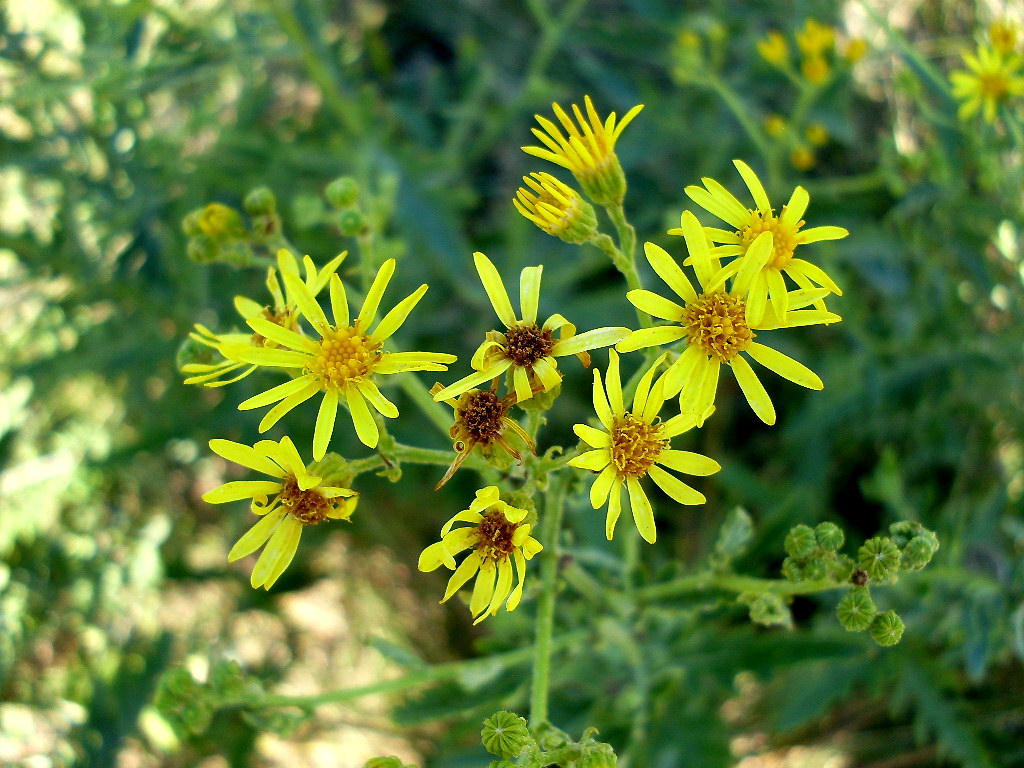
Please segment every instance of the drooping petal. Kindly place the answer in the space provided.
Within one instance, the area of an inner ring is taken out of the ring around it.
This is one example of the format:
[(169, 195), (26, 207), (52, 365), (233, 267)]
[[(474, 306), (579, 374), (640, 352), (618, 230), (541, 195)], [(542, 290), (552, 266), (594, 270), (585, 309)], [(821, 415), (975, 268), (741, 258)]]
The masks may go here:
[[(643, 538), (649, 543), (656, 543), (656, 529), (652, 506), (637, 478), (628, 478), (626, 483), (633, 517), (638, 530)], [(651, 467), (652, 471), (658, 467)]]
[(231, 481), (203, 494), (203, 500), (212, 504), (226, 503), (259, 496), (269, 496), (280, 492), (282, 485), (280, 481)]
[(684, 311), (683, 307), (676, 303), (664, 298), (649, 290), (638, 289), (627, 292), (626, 297), (636, 308), (658, 318), (677, 322), (681, 319)]
[(293, 559), (297, 549), (303, 526), (300, 522), (291, 516), (287, 516), (271, 537), (256, 565), (251, 576), (251, 583), (254, 588), (263, 587), (268, 590), (276, 581)]
[(265, 414), (258, 426), (258, 430), (261, 434), (271, 428), (290, 411), (312, 397), (318, 392), (322, 391), (319, 383), (315, 380), (309, 382), (302, 388), (282, 400)]
[(705, 496), (669, 473), (657, 466), (652, 466), (648, 474), (663, 491), (680, 504), (689, 505), (698, 505), (706, 502)]
[(320, 406), (315, 424), (313, 446), (313, 460), (320, 461), (326, 454), (327, 448), (333, 433), (339, 401), (338, 391), (330, 388), (324, 395)]
[(474, 373), (446, 387), (434, 394), (434, 400), (438, 402), (451, 397), (456, 397), (467, 391), (476, 387), (480, 384), (491, 381), (504, 373), (512, 364), (512, 360), (503, 358), (482, 370)]
[(386, 397), (382, 393), (373, 381), (367, 380), (356, 381), (356, 387), (366, 400), (382, 415), (387, 418), (396, 418), (399, 414), (398, 408)]
[(768, 394), (750, 366), (742, 356), (738, 355), (732, 360), (730, 365), (744, 395), (757, 416), (766, 424), (773, 425), (776, 419), (775, 409)]
[(623, 484), (620, 479), (615, 479), (611, 486), (608, 498), (608, 509), (606, 519), (606, 538), (612, 541), (615, 526), (621, 513), (621, 497)]
[(616, 480), (615, 468), (609, 465), (604, 468), (595, 480), (591, 487), (589, 494), (590, 501), (594, 509), (598, 509), (606, 503), (613, 484)]
[(232, 441), (223, 439), (211, 439), (208, 444), (211, 450), (222, 457), (242, 466), (280, 478), (284, 475), (284, 471), (272, 460), (252, 447)]
[(257, 395), (249, 398), (239, 404), (238, 410), (248, 410), (265, 406), (280, 401), (301, 390), (314, 381), (314, 376), (306, 375), (285, 382)]
[(478, 623), (481, 617), (487, 616), (485, 612), (494, 594), (497, 570), (493, 561), (485, 561), (481, 566), (476, 578), (470, 601), (470, 611), (475, 619), (474, 623)]
[(278, 525), (287, 513), (286, 507), (281, 506), (266, 514), (237, 541), (228, 554), (228, 562), (234, 562), (254, 552), (268, 540)]
[(477, 573), (484, 559), (477, 552), (472, 552), (467, 557), (458, 567), (449, 580), (444, 596), (440, 602), (445, 602), (449, 599), (466, 583)]

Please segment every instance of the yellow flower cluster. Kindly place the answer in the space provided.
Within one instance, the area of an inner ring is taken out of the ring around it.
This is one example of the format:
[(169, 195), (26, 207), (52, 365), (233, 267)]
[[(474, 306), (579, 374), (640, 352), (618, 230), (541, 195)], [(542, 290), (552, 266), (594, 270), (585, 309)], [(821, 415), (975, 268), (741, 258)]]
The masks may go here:
[(1016, 25), (1008, 21), (999, 21), (989, 27), (989, 44), (979, 44), (974, 52), (963, 52), (962, 58), (965, 69), (953, 71), (949, 75), (953, 94), (960, 103), (958, 115), (963, 120), (968, 120), (980, 112), (987, 123), (995, 123), (1000, 109), (1017, 102), (1024, 94), (1024, 58), (1017, 52), (1018, 30)]

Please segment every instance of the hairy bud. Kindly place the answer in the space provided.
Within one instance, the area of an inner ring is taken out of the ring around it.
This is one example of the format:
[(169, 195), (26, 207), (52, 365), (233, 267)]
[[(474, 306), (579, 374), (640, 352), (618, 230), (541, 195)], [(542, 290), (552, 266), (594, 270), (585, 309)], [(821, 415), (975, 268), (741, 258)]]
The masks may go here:
[(815, 527), (814, 533), (817, 544), (825, 550), (834, 552), (839, 550), (843, 545), (845, 538), (843, 532), (836, 524), (829, 522), (824, 522)]
[(350, 176), (342, 176), (329, 183), (325, 191), (325, 195), (329, 203), (333, 206), (343, 209), (352, 207), (357, 201), (359, 193), (359, 186), (356, 180)]
[(871, 579), (876, 582), (884, 581), (894, 576), (898, 570), (900, 562), (900, 551), (894, 542), (889, 537), (876, 537), (867, 541), (858, 551), (858, 563), (861, 569), (867, 572)]
[(847, 631), (858, 632), (868, 629), (876, 615), (877, 610), (869, 592), (866, 587), (854, 587), (843, 597), (837, 607), (837, 616), (841, 624)]
[(519, 756), (522, 752), (531, 742), (531, 736), (525, 719), (513, 713), (505, 711), (499, 711), (485, 720), (481, 734), (481, 739), (484, 746), (488, 751), (502, 758), (510, 759)]
[(818, 545), (815, 536), (815, 532), (807, 525), (800, 524), (794, 527), (787, 535), (785, 541), (785, 550), (791, 557), (799, 559), (805, 559), (811, 557)]
[(891, 646), (899, 643), (904, 631), (904, 623), (894, 611), (890, 610), (876, 616), (870, 626), (870, 632), (873, 639), (881, 646)]

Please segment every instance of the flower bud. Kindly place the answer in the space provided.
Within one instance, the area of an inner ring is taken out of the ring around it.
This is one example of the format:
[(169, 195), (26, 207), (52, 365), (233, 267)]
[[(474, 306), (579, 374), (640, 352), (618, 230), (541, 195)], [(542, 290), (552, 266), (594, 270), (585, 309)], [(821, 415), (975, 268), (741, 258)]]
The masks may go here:
[(791, 613), (780, 596), (773, 592), (767, 592), (757, 596), (751, 601), (749, 607), (750, 618), (755, 623), (767, 626), (779, 625), (788, 626), (792, 623)]
[(789, 46), (785, 38), (782, 33), (776, 30), (772, 30), (764, 38), (757, 42), (757, 49), (762, 58), (769, 63), (779, 67), (785, 66), (789, 58)]
[(579, 768), (616, 768), (617, 764), (617, 758), (611, 746), (607, 744), (598, 742), (587, 746), (583, 754), (576, 763)]
[(481, 739), (484, 746), (488, 751), (502, 758), (509, 759), (519, 756), (531, 742), (532, 738), (525, 719), (513, 713), (505, 711), (499, 711), (485, 720), (481, 734)]
[(260, 186), (250, 191), (244, 199), (243, 206), (246, 212), (251, 216), (259, 216), (271, 214), (276, 211), (276, 198), (272, 191), (266, 186)]
[(342, 176), (329, 183), (325, 191), (325, 196), (330, 204), (335, 207), (343, 209), (350, 208), (356, 204), (360, 190), (357, 182), (352, 176)]
[(587, 242), (593, 238), (597, 230), (597, 220), (593, 207), (580, 196), (578, 192), (550, 174), (541, 172), (522, 177), (529, 189), (520, 186), (513, 203), (519, 212), (543, 231), (570, 243), (579, 244)]
[(862, 38), (853, 38), (847, 44), (843, 53), (844, 58), (851, 64), (855, 63), (864, 57), (868, 50), (868, 43)]
[(195, 209), (187, 214), (182, 221), (182, 230), (187, 236), (192, 237), (202, 234), (202, 230), (199, 225), (199, 221), (204, 209)]
[(337, 218), (337, 225), (342, 235), (355, 237), (360, 234), (365, 225), (365, 218), (361, 211), (353, 208), (341, 212)]
[(805, 129), (804, 135), (808, 142), (814, 146), (821, 146), (827, 143), (829, 139), (829, 134), (825, 126), (820, 123), (811, 123)]
[(823, 549), (833, 552), (838, 551), (842, 546), (845, 539), (843, 531), (835, 524), (830, 522), (824, 522), (815, 527), (814, 533), (817, 544)]
[(839, 601), (836, 613), (841, 624), (846, 631), (859, 632), (868, 629), (877, 613), (877, 609), (866, 587), (854, 587)]
[(785, 120), (781, 115), (772, 113), (764, 118), (764, 129), (767, 134), (773, 138), (777, 138), (783, 135), (787, 128), (787, 124)]
[(934, 553), (931, 542), (925, 536), (916, 536), (908, 542), (902, 553), (901, 560), (901, 566), (908, 570), (919, 570), (925, 567), (931, 560)]
[(895, 576), (898, 570), (900, 561), (900, 551), (894, 542), (889, 537), (876, 537), (867, 541), (858, 551), (858, 563), (861, 569), (867, 572), (873, 582), (881, 582)]
[(813, 555), (818, 545), (816, 540), (814, 531), (807, 525), (801, 524), (791, 529), (786, 537), (784, 546), (786, 551), (791, 557), (799, 559), (807, 559)]
[(236, 210), (220, 203), (210, 203), (203, 209), (197, 220), (198, 226), (202, 233), (215, 240), (234, 239), (239, 239), (245, 236), (246, 230), (241, 214)]
[(791, 164), (798, 170), (805, 171), (810, 170), (814, 166), (816, 159), (812, 150), (805, 146), (800, 146), (792, 151), (790, 158)]
[(880, 645), (886, 647), (897, 644), (902, 637), (905, 627), (903, 622), (895, 611), (889, 610), (876, 616), (870, 626), (870, 632), (873, 639)]
[(823, 84), (828, 79), (830, 72), (830, 67), (828, 63), (824, 58), (817, 56), (813, 56), (804, 60), (801, 66), (801, 70), (804, 77), (808, 82), (817, 85)]
[(799, 561), (791, 557), (787, 557), (783, 562), (781, 569), (783, 575), (788, 581), (797, 582), (806, 580), (806, 575), (804, 565)]
[(186, 246), (186, 254), (191, 260), (201, 264), (207, 264), (216, 261), (218, 257), (218, 249), (216, 244), (213, 239), (203, 234), (199, 234), (189, 239)]

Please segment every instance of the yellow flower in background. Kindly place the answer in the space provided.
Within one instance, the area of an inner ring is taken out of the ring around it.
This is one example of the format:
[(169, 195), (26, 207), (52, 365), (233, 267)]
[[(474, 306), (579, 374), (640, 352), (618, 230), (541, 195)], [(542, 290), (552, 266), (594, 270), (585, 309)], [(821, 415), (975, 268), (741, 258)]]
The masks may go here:
[(280, 442), (260, 441), (252, 446), (218, 438), (209, 442), (210, 448), (220, 456), (240, 465), (272, 476), (274, 480), (238, 481), (228, 482), (203, 495), (203, 500), (214, 505), (251, 498), (251, 510), (261, 518), (232, 548), (227, 558), (231, 563), (264, 547), (251, 575), (251, 586), (269, 589), (294, 558), (303, 528), (332, 519), (348, 520), (356, 507), (358, 494), (347, 488), (323, 484), (323, 478), (310, 473), (291, 440), (286, 436)]
[(625, 128), (643, 108), (643, 104), (634, 106), (618, 122), (615, 111), (602, 121), (595, 109), (589, 96), (585, 96), (586, 116), (577, 104), (571, 105), (576, 122), (555, 102), (552, 108), (565, 133), (555, 123), (540, 115), (535, 116), (542, 129), (531, 129), (544, 146), (521, 147), (526, 153), (554, 163), (570, 171), (593, 201), (601, 205), (612, 206), (621, 204), (626, 191), (626, 181), (615, 151), (615, 144)]
[(784, 118), (778, 114), (770, 114), (764, 118), (764, 128), (766, 133), (773, 138), (777, 138), (783, 135), (787, 129), (787, 124)]
[(367, 447), (376, 447), (380, 433), (367, 403), (383, 416), (394, 419), (399, 411), (379, 390), (373, 380), (374, 376), (413, 371), (443, 371), (457, 359), (453, 355), (422, 352), (384, 352), (384, 342), (398, 330), (427, 290), (427, 284), (422, 285), (385, 315), (371, 332), (382, 297), (395, 270), (395, 259), (389, 259), (382, 264), (368, 292), (358, 317), (352, 323), (344, 284), (335, 273), (330, 280), (330, 300), (333, 316), (331, 322), (310, 290), (292, 273), (283, 273), (284, 282), (297, 303), (298, 310), (320, 337), (314, 340), (259, 317), (246, 319), (249, 326), (257, 333), (277, 343), (281, 348), (256, 347), (249, 345), (222, 345), (221, 350), (227, 358), (261, 366), (301, 370), (297, 377), (246, 400), (238, 406), (241, 411), (275, 404), (260, 422), (259, 432), (265, 432), (290, 411), (316, 394), (323, 393), (314, 431), (313, 456), (316, 461), (322, 459), (333, 434), (338, 406), (343, 402), (347, 405), (358, 437)]
[(682, 231), (689, 254), (685, 263), (694, 268), (701, 290), (698, 294), (680, 267), (668, 253), (653, 243), (645, 243), (645, 254), (655, 272), (683, 302), (674, 301), (647, 290), (631, 290), (626, 297), (637, 308), (671, 324), (636, 331), (616, 346), (619, 353), (684, 341), (687, 347), (664, 374), (664, 397), (671, 397), (680, 392), (680, 411), (701, 425), (713, 406), (722, 365), (731, 368), (743, 393), (756, 415), (771, 426), (776, 420), (775, 410), (767, 393), (741, 352), (794, 383), (815, 390), (824, 388), (820, 378), (804, 365), (773, 349), (755, 341), (756, 331), (837, 322), (840, 317), (823, 309), (803, 310), (828, 292), (824, 289), (804, 289), (787, 293), (785, 302), (789, 309), (783, 322), (769, 305), (760, 322), (750, 322), (743, 288), (758, 275), (758, 266), (772, 253), (772, 233), (762, 232), (750, 247), (730, 291), (724, 291), (724, 279), (716, 253), (710, 250), (702, 227), (694, 215), (688, 211), (682, 215)]
[(813, 19), (807, 19), (803, 27), (795, 32), (795, 38), (798, 46), (803, 54), (808, 57), (819, 57), (831, 51), (835, 43), (835, 29), (830, 26), (821, 24)]
[(623, 487), (627, 491), (634, 521), (642, 537), (651, 544), (657, 540), (653, 508), (639, 480), (648, 476), (668, 495), (679, 504), (696, 505), (707, 501), (703, 495), (668, 472), (663, 467), (689, 475), (704, 476), (713, 474), (722, 468), (716, 461), (700, 454), (671, 449), (670, 439), (694, 427), (696, 420), (690, 415), (680, 414), (662, 423), (658, 415), (666, 399), (663, 377), (651, 386), (655, 373), (665, 356), (660, 357), (640, 379), (629, 410), (625, 409), (617, 353), (610, 349), (606, 383), (602, 384), (600, 371), (594, 370), (593, 399), (595, 410), (605, 431), (583, 424), (574, 425), (574, 432), (593, 449), (572, 459), (569, 465), (599, 473), (590, 490), (590, 500), (595, 510), (607, 504), (606, 537), (612, 539), (616, 523), (621, 513)]
[(980, 47), (975, 54), (965, 53), (962, 59), (968, 70), (958, 70), (949, 74), (953, 94), (961, 103), (958, 114), (965, 121), (981, 111), (985, 120), (990, 123), (995, 123), (998, 108), (1012, 98), (1020, 97), (1024, 92), (1024, 77), (1020, 77), (1022, 58), (1012, 54), (1003, 55), (994, 48)]
[[(472, 578), (476, 577), (470, 601), (470, 610), (476, 624), (497, 612), (503, 604), (510, 613), (521, 601), (526, 572), (526, 562), (544, 548), (531, 534), (531, 525), (524, 522), (528, 510), (513, 507), (501, 500), (497, 486), (489, 486), (478, 491), (470, 507), (453, 516), (441, 529), (442, 539), (423, 550), (418, 565), (419, 571), (430, 572), (443, 565), (454, 571), (441, 602), (445, 602)], [(454, 557), (467, 549), (473, 550), (457, 568)], [(468, 527), (454, 527), (458, 522), (469, 523)], [(513, 590), (513, 585), (516, 574), (519, 578)]]
[(213, 239), (237, 239), (245, 236), (246, 230), (244, 222), (240, 213), (234, 209), (221, 203), (210, 203), (203, 208), (196, 220), (196, 224), (202, 233)]
[[(794, 257), (797, 246), (821, 241), (840, 239), (850, 234), (846, 229), (836, 226), (820, 226), (801, 231), (809, 197), (803, 187), (798, 186), (777, 218), (762, 184), (752, 169), (739, 159), (733, 161), (753, 197), (755, 208), (747, 208), (716, 180), (703, 178), (704, 188), (689, 185), (685, 190), (690, 199), (733, 227), (734, 231), (708, 227), (704, 230), (713, 242), (724, 244), (717, 252), (722, 256), (736, 255), (742, 256), (722, 269), (730, 276), (741, 271), (748, 279), (738, 286), (740, 295), (750, 292), (746, 302), (748, 324), (757, 325), (764, 318), (766, 304), (770, 300), (779, 319), (784, 321), (787, 311), (788, 293), (783, 275), (787, 275), (801, 288), (808, 289), (817, 284), (838, 295), (842, 294), (841, 290), (821, 268), (805, 260)], [(760, 250), (757, 264), (748, 259), (749, 250), (756, 239), (765, 232), (772, 234), (770, 251)], [(680, 229), (673, 229), (669, 234), (686, 234)]]
[(549, 174), (541, 172), (524, 176), (523, 180), (530, 189), (520, 187), (512, 203), (520, 213), (546, 233), (560, 238), (570, 243), (578, 244), (587, 242), (593, 238), (597, 230), (597, 222), (594, 210), (575, 190)]
[(790, 157), (791, 164), (798, 170), (806, 171), (814, 167), (816, 161), (816, 157), (813, 151), (809, 147), (803, 146), (799, 146), (791, 152)]
[[(493, 264), (482, 252), (474, 254), (475, 266), (497, 316), (506, 327), (506, 332), (491, 331), (486, 334), (486, 340), (475, 352), (471, 363), (476, 372), (438, 391), (434, 396), (435, 402), (453, 398), (512, 370), (512, 386), (518, 403), (524, 402), (539, 392), (547, 391), (561, 383), (561, 375), (557, 369), (556, 358), (572, 355), (581, 356), (582, 363), (589, 365), (588, 351), (614, 344), (629, 334), (630, 329), (622, 327), (604, 327), (576, 335), (574, 326), (560, 314), (551, 315), (541, 326), (537, 324), (542, 266), (529, 267), (522, 270), (520, 282), (520, 303), (522, 318), (517, 318), (499, 274)], [(556, 331), (560, 331), (560, 339), (553, 337)]]
[(805, 79), (809, 82), (816, 85), (820, 85), (824, 83), (828, 80), (831, 70), (829, 63), (822, 57), (815, 56), (804, 59), (801, 65), (801, 71)]
[(776, 30), (772, 30), (767, 33), (765, 37), (758, 41), (756, 45), (758, 52), (765, 61), (779, 67), (785, 66), (789, 59), (789, 45), (784, 35), (780, 32)]
[(825, 126), (820, 123), (811, 123), (805, 129), (804, 133), (805, 137), (809, 143), (815, 146), (821, 146), (827, 143), (830, 137), (828, 131)]
[[(266, 282), (267, 288), (274, 302), (272, 307), (260, 304), (244, 296), (235, 296), (234, 301), (235, 309), (244, 320), (261, 317), (288, 330), (299, 332), (297, 304), (286, 289), (283, 293), (277, 277), (278, 272), (299, 275), (299, 267), (294, 255), (285, 249), (280, 249), (277, 254), (278, 270), (269, 267)], [(184, 380), (185, 385), (200, 384), (209, 387), (218, 387), (233, 383), (251, 374), (259, 366), (226, 359), (217, 364), (189, 363), (181, 367), (182, 372), (195, 374)], [(277, 347), (276, 343), (258, 334), (217, 334), (198, 322), (189, 337), (201, 344), (218, 351), (222, 344), (239, 345), (249, 344), (260, 347)], [(322, 270), (317, 270), (311, 258), (307, 254), (303, 259), (306, 275), (305, 283), (311, 294), (317, 296), (347, 256), (347, 251), (332, 259)], [(240, 369), (244, 370), (232, 378), (226, 379), (220, 378)]]
[(989, 27), (988, 32), (990, 41), (993, 48), (1001, 54), (1006, 55), (1014, 53), (1017, 44), (1018, 24), (1006, 19), (994, 21)]
[(867, 41), (862, 38), (851, 38), (846, 45), (843, 54), (844, 58), (851, 64), (855, 63), (862, 59), (867, 53), (869, 49)]

